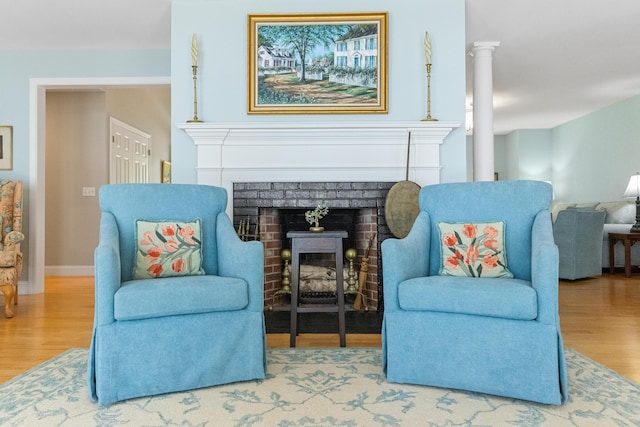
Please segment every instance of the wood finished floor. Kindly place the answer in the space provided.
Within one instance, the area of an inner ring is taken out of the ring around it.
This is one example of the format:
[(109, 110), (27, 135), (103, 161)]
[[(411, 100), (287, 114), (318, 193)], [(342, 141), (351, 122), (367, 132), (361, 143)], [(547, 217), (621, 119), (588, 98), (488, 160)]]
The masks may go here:
[[(640, 274), (634, 274), (629, 280), (619, 273), (573, 282), (561, 281), (559, 295), (561, 324), (565, 347), (572, 348), (640, 384)], [(94, 303), (93, 277), (46, 277), (45, 293), (34, 295), (20, 295), (15, 317), (7, 320), (0, 311), (0, 384), (53, 357), (70, 348), (79, 347), (88, 347), (91, 337)], [(338, 347), (338, 334), (300, 334), (297, 340), (298, 347)], [(382, 344), (380, 334), (347, 334), (347, 346), (378, 347)], [(289, 347), (289, 335), (285, 333), (268, 333), (267, 347)]]

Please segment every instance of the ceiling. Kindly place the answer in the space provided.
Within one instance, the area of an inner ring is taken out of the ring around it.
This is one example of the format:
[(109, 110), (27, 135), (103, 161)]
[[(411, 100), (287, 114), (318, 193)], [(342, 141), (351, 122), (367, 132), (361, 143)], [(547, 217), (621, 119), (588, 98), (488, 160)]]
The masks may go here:
[[(551, 128), (609, 105), (640, 94), (640, 4), (639, 0), (539, 0), (533, 1), (481, 0), (466, 0), (467, 13), (466, 34), (467, 47), (474, 42), (497, 41), (501, 43), (494, 53), (493, 65), (494, 95), (494, 130), (496, 134), (505, 134), (517, 129)], [(171, 0), (58, 0), (54, 1), (32, 0), (0, 0), (0, 8), (3, 12), (3, 22), (0, 26), (0, 50), (44, 49), (170, 48)], [(467, 102), (471, 103), (473, 86), (473, 62), (467, 58)], [(437, 45), (437, 38), (432, 34), (432, 44)]]

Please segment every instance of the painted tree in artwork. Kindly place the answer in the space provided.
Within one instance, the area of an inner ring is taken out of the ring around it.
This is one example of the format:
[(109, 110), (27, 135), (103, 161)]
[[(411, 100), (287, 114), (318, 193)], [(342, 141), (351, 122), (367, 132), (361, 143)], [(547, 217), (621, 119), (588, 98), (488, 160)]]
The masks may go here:
[(285, 25), (281, 26), (264, 26), (259, 29), (259, 36), (265, 40), (269, 40), (272, 44), (277, 44), (286, 49), (296, 52), (300, 60), (302, 69), (301, 76), (301, 82), (305, 83), (306, 60), (308, 55), (317, 47), (322, 45), (328, 48), (335, 43), (336, 40), (349, 29), (350, 25)]

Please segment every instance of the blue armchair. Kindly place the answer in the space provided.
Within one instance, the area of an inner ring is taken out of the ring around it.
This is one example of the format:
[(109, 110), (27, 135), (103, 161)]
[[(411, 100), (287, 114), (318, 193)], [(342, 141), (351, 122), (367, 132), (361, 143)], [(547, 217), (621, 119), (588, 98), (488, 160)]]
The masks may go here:
[(115, 184), (101, 187), (99, 196), (101, 212), (99, 244), (95, 252), (95, 313), (93, 334), (88, 363), (88, 382), (91, 399), (104, 406), (125, 399), (205, 387), (225, 383), (264, 378), (266, 367), (265, 334), (263, 308), (263, 248), (261, 242), (243, 242), (238, 238), (226, 213), (227, 195), (224, 189), (210, 186), (178, 184)]
[[(548, 209), (552, 195), (551, 185), (538, 181), (498, 181), (486, 182), (441, 184), (423, 187), (419, 196), (420, 212), (409, 234), (403, 239), (386, 239), (382, 245), (382, 261), (385, 311), (382, 330), (383, 368), (389, 382), (420, 384), (473, 391), (551, 404), (561, 404), (568, 398), (564, 353), (558, 314), (558, 251), (553, 239), (551, 219)], [(457, 224), (479, 224), (501, 222), (504, 241), (502, 249), (494, 240), (497, 231), (491, 226), (470, 227), (460, 231), (441, 233)], [(484, 261), (482, 251), (493, 251)], [(507, 259), (497, 261), (500, 251)], [(486, 239), (479, 252), (477, 243)], [(478, 240), (471, 242), (464, 239), (471, 236)]]

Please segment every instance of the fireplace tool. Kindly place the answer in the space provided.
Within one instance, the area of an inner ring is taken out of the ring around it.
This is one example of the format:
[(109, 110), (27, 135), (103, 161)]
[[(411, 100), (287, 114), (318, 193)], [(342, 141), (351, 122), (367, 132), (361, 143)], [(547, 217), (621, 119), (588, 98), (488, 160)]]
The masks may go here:
[(421, 187), (416, 183), (409, 180), (410, 149), (411, 143), (411, 131), (408, 132), (407, 156), (406, 173), (405, 180), (398, 182), (391, 187), (387, 195), (385, 202), (385, 215), (388, 227), (393, 235), (397, 238), (403, 238), (407, 236), (415, 220), (419, 213), (419, 205), (418, 200)]
[(364, 304), (365, 311), (368, 311), (368, 307), (366, 303), (366, 297), (364, 291), (365, 286), (367, 277), (369, 257), (370, 251), (374, 241), (376, 234), (375, 232), (370, 236), (368, 247), (366, 251), (365, 255), (362, 259), (359, 274), (359, 285), (357, 293), (354, 302), (353, 306), (354, 310), (360, 310)]

